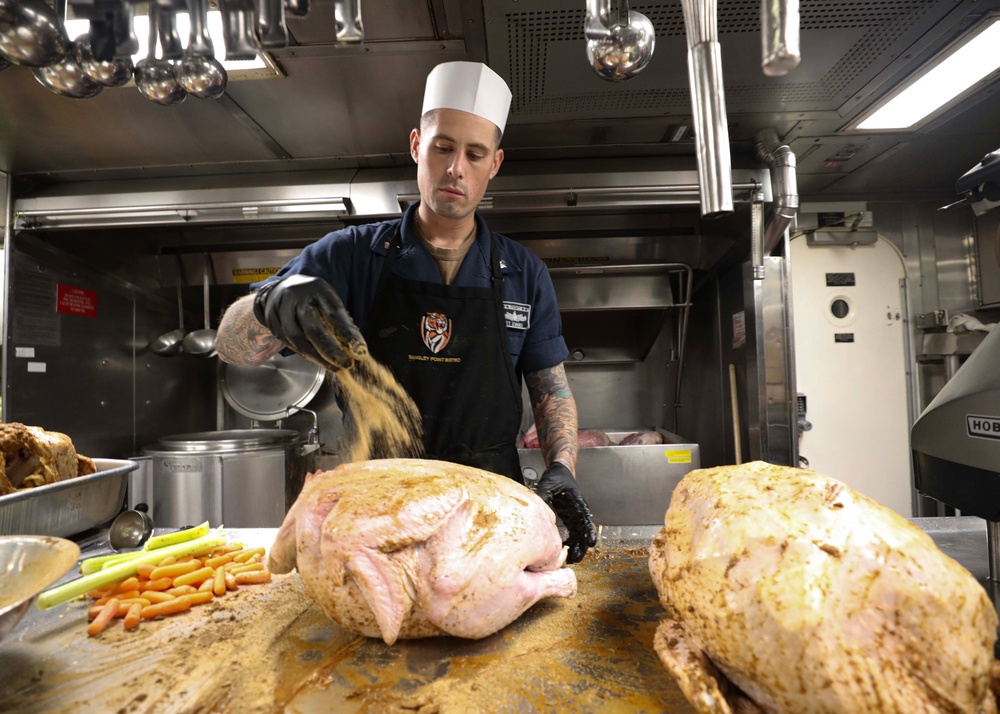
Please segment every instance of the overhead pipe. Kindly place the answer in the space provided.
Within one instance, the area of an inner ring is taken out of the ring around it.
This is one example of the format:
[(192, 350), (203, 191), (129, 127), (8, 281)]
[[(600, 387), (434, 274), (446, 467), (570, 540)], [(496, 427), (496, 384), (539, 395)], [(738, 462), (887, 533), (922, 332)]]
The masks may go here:
[(786, 229), (797, 214), (799, 207), (799, 198), (797, 186), (796, 158), (789, 146), (781, 143), (773, 129), (766, 129), (757, 133), (755, 140), (756, 157), (770, 169), (773, 199), (772, 209), (764, 231), (763, 246), (765, 254), (770, 253), (783, 239)]
[(764, 257), (764, 213), (763, 209), (764, 193), (759, 189), (754, 189), (751, 195), (751, 248), (752, 276), (754, 280), (761, 280), (765, 278)]
[(761, 17), (762, 63), (763, 74), (770, 77), (784, 76), (797, 67), (801, 59), (799, 40), (800, 36), (799, 19), (799, 0), (762, 0)]
[(733, 207), (732, 169), (721, 62), (721, 47), (718, 41), (716, 9), (716, 0), (681, 0), (688, 46), (688, 65), (701, 201), (701, 212), (703, 217), (716, 217), (732, 213)]

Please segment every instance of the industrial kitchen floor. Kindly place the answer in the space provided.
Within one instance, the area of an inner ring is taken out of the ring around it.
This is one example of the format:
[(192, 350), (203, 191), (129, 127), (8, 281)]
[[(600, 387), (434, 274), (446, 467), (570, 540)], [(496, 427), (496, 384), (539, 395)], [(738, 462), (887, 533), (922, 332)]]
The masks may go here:
[[(575, 568), (580, 588), (574, 600), (552, 599), (538, 603), (508, 628), (480, 641), (443, 638), (403, 641), (389, 648), (380, 640), (357, 637), (333, 625), (309, 599), (297, 574), (277, 576), (267, 585), (246, 587), (181, 615), (141, 624), (137, 631), (126, 632), (117, 621), (96, 639), (86, 635), (86, 604), (81, 601), (42, 612), (34, 608), (0, 646), (0, 711), (138, 714), (142, 712), (419, 712), (423, 714), (458, 712), (694, 712), (652, 650), (653, 633), (663, 613), (647, 569), (647, 547), (655, 527), (604, 529), (599, 547)], [(270, 547), (276, 529), (226, 530), (232, 539)]]

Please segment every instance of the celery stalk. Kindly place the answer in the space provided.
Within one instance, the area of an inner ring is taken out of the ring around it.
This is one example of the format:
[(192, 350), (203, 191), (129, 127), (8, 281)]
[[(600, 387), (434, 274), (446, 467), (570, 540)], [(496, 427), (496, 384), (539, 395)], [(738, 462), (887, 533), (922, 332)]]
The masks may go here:
[(227, 539), (219, 531), (194, 540), (158, 549), (148, 553), (142, 553), (136, 557), (78, 578), (40, 593), (37, 597), (35, 603), (38, 608), (44, 610), (131, 576), (137, 574), (139, 564), (157, 564), (164, 558), (171, 556), (180, 558), (189, 555), (200, 555), (225, 544)]
[(79, 568), (79, 572), (84, 575), (99, 571), (103, 568), (111, 566), (134, 558), (143, 554), (143, 551), (132, 551), (125, 553), (116, 553), (88, 558), (81, 561)]
[(192, 540), (207, 535), (210, 529), (210, 523), (207, 521), (195, 527), (170, 533), (160, 535), (150, 538), (145, 544), (143, 550), (150, 551)]

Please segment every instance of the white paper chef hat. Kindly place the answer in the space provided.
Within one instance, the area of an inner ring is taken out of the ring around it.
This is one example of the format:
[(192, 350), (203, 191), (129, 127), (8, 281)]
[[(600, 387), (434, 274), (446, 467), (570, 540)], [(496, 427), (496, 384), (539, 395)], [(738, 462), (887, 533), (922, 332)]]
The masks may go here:
[(504, 80), (484, 63), (456, 61), (437, 65), (427, 76), (422, 113), (441, 108), (461, 110), (486, 119), (496, 125), (502, 132), (505, 127), (512, 96), (511, 92)]

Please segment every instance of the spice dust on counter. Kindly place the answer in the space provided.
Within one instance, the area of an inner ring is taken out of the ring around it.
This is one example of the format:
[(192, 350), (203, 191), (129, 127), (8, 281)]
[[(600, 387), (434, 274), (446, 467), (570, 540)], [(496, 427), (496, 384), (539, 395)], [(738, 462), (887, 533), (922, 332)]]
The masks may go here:
[(311, 602), (297, 573), (278, 575), (268, 584), (244, 588), (180, 615), (147, 622), (132, 632), (113, 626), (97, 637), (86, 636), (86, 603), (76, 601), (57, 614), (46, 610), (24, 635), (0, 642), (0, 711), (87, 714), (251, 714), (388, 713), (452, 714), (471, 711), (510, 712), (694, 712), (657, 658), (652, 646), (654, 631), (663, 613), (648, 571), (645, 549), (612, 548), (593, 548), (583, 562), (574, 566), (580, 587), (576, 598), (543, 600), (502, 631), (480, 640), (439, 637), (401, 641), (392, 646), (339, 629)]
[(440, 637), (406, 641), (387, 648), (380, 640), (366, 639), (344, 644), (339, 650), (325, 653), (310, 676), (285, 700), (284, 713), (311, 714), (327, 711), (368, 714), (455, 714), (473, 711), (508, 712), (695, 712), (655, 656), (652, 644), (654, 632), (663, 612), (648, 572), (646, 547), (626, 550), (593, 549), (581, 564), (573, 566), (579, 581), (579, 594), (572, 600), (553, 599), (540, 602), (504, 630), (479, 641)]

